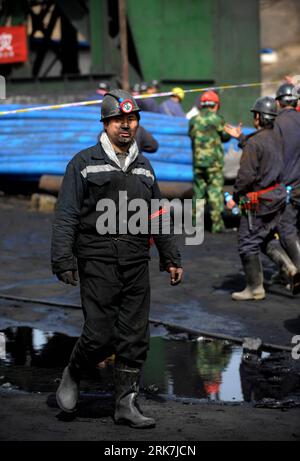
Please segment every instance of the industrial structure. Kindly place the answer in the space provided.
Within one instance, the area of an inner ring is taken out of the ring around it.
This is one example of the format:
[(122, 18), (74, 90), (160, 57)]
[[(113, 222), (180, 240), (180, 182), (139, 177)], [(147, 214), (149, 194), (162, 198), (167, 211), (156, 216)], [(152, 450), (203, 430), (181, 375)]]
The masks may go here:
[[(238, 0), (142, 0), (127, 0), (127, 28), (130, 83), (155, 79), (160, 81), (164, 90), (178, 85), (184, 88), (194, 88), (223, 84), (260, 82), (260, 67), (259, 0), (244, 0), (242, 7)], [(29, 95), (33, 93), (78, 94), (82, 88), (94, 88), (99, 80), (106, 80), (120, 86), (120, 45), (118, 0), (2, 0), (0, 15), (1, 22), (0, 37), (4, 26), (25, 26), (28, 51), (26, 61), (5, 63), (0, 57), (0, 74), (6, 76), (8, 83), (8, 96), (22, 92)], [(250, 106), (260, 90), (256, 88), (227, 91), (222, 94), (222, 112), (233, 121), (239, 121), (244, 110)], [(186, 108), (194, 104), (195, 94), (187, 96), (184, 103)]]

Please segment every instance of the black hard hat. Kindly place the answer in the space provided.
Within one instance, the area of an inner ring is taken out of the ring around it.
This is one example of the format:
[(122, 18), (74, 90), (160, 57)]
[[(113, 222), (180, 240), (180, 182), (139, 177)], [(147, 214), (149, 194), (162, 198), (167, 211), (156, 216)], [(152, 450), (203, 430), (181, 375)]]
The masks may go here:
[(109, 91), (109, 87), (110, 88), (108, 83), (106, 82), (105, 82), (101, 81), (103, 82), (99, 82), (98, 87), (98, 89)]
[(102, 121), (108, 118), (125, 114), (135, 113), (141, 111), (131, 94), (126, 91), (119, 89), (114, 89), (109, 92), (104, 96), (101, 108), (101, 121)]
[(266, 119), (274, 119), (277, 115), (277, 111), (276, 102), (274, 98), (267, 96), (265, 97), (261, 97), (256, 100), (251, 110), (251, 112), (259, 113), (264, 115)]
[(140, 90), (141, 92), (145, 92), (147, 91), (149, 87), (148, 83), (144, 81), (144, 83), (143, 81), (140, 85)]
[(159, 80), (155, 79), (153, 80), (152, 80), (149, 86), (154, 88), (159, 89), (160, 85)]
[(289, 83), (283, 83), (278, 89), (276, 95), (276, 100), (289, 101), (297, 101), (299, 98), (299, 94), (297, 97), (297, 90), (293, 84)]
[(136, 93), (139, 93), (140, 91), (140, 87), (141, 87), (140, 83), (135, 83), (132, 88), (132, 91)]

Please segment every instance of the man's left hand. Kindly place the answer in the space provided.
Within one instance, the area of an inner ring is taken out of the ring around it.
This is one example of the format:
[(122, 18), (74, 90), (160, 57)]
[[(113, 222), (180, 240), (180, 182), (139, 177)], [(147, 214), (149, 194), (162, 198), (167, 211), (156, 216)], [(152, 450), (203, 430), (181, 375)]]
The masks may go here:
[(230, 200), (226, 203), (226, 207), (228, 210), (232, 210), (233, 208), (237, 206), (237, 203), (232, 199)]
[(238, 139), (239, 137), (242, 133), (242, 123), (241, 123), (236, 127), (235, 127), (229, 124), (225, 124), (224, 131), (232, 137)]
[(167, 270), (170, 273), (171, 285), (177, 285), (182, 281), (183, 275), (183, 270), (184, 269), (171, 266), (169, 266)]

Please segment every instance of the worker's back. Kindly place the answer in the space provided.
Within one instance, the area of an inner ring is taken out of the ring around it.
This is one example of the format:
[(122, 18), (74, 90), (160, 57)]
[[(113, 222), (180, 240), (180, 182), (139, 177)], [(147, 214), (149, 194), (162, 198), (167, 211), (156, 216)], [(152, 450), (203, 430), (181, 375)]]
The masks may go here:
[(222, 116), (217, 113), (207, 109), (201, 109), (198, 115), (197, 115), (190, 120), (189, 127), (189, 134), (192, 140), (194, 157), (194, 165), (201, 167), (208, 167), (217, 162), (223, 164), (224, 160), (224, 153), (222, 143), (228, 141), (231, 137), (224, 132), (224, 120)]
[(284, 168), (282, 178), (282, 182), (287, 185), (298, 186), (300, 185), (300, 113), (293, 109), (282, 109), (276, 118), (274, 126), (275, 131), (282, 136), (284, 148)]

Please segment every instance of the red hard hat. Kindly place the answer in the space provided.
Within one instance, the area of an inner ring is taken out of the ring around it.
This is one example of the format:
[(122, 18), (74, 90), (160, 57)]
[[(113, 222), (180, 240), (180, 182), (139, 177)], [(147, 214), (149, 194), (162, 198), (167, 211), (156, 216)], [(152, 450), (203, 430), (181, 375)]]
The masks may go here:
[(220, 392), (220, 383), (216, 382), (206, 382), (208, 383), (204, 383), (204, 389), (206, 393), (210, 395), (212, 394), (216, 394)]
[(204, 103), (209, 103), (218, 104), (220, 107), (220, 99), (217, 93), (213, 91), (207, 91), (203, 93), (200, 98), (200, 103), (204, 105), (206, 104)]

